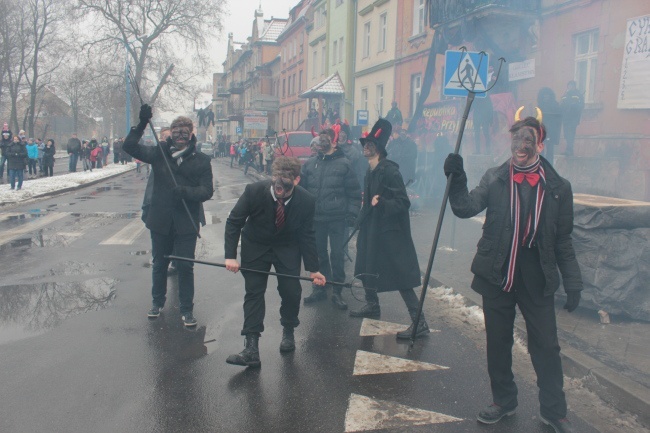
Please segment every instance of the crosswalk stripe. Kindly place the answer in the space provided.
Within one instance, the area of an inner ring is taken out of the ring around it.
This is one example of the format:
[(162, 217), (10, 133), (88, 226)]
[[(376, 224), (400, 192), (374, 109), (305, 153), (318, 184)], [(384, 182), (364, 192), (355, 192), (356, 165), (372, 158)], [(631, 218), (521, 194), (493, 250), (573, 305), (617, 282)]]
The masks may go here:
[(0, 245), (10, 242), (27, 233), (38, 230), (52, 223), (69, 215), (69, 212), (49, 213), (43, 216), (36, 218), (25, 224), (0, 233)]
[(394, 402), (375, 399), (353, 393), (350, 397), (345, 422), (345, 433), (385, 429), (387, 430), (421, 425), (438, 424), (463, 421), (463, 419), (431, 411), (411, 407)]
[[(394, 323), (377, 320), (372, 319), (364, 318), (361, 327), (360, 332), (360, 336), (365, 337), (372, 336), (389, 335), (393, 335), (397, 333), (406, 329), (408, 325)], [(432, 328), (431, 332), (440, 332), (437, 330), (433, 330)]]
[(123, 228), (112, 236), (100, 242), (100, 245), (132, 245), (137, 237), (145, 230), (145, 225), (138, 216)]
[(367, 375), (408, 372), (423, 371), (445, 370), (450, 368), (435, 364), (405, 359), (359, 350), (356, 353), (353, 375)]

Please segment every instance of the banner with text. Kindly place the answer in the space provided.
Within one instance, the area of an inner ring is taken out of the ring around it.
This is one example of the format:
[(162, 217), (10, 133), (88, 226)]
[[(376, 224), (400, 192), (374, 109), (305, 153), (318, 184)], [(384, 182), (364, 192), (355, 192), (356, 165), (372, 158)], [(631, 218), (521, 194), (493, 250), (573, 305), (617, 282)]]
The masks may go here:
[(650, 65), (650, 15), (647, 15), (627, 20), (626, 31), (626, 39), (624, 49), (621, 73), (617, 109), (645, 109), (650, 108)]

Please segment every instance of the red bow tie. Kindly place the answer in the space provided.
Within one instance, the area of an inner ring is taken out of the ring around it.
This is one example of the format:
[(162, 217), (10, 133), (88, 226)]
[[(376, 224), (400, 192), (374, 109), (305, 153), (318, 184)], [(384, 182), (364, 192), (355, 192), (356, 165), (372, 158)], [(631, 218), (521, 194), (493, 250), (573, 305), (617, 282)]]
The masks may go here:
[(517, 173), (513, 174), (513, 179), (516, 183), (521, 184), (525, 178), (529, 184), (533, 187), (534, 187), (538, 184), (540, 177), (541, 176), (537, 173)]

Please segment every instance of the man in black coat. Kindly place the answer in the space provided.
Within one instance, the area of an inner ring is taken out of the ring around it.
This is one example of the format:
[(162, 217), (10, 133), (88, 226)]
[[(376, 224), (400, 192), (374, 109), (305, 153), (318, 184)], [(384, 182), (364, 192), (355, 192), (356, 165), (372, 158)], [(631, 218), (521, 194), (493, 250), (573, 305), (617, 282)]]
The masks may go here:
[[(360, 227), (357, 243), (357, 255), (355, 265), (355, 275), (360, 275), (365, 289), (366, 303), (361, 309), (350, 311), (350, 316), (357, 317), (378, 318), (381, 312), (379, 303), (378, 292), (398, 291), (405, 303), (413, 323), (405, 330), (396, 334), (398, 339), (410, 339), (419, 306), (419, 301), (413, 288), (421, 284), (420, 270), (416, 251), (412, 240), (409, 215), (410, 202), (407, 195), (403, 179), (396, 163), (387, 159), (386, 144), (391, 134), (391, 123), (384, 119), (379, 119), (367, 137), (360, 139), (364, 155), (368, 160), (370, 168), (365, 178), (364, 193), (365, 200), (358, 219)], [(422, 314), (417, 325), (416, 337), (425, 337), (429, 332), (429, 328)]]
[(408, 135), (406, 129), (400, 129), (397, 137), (388, 143), (387, 148), (388, 156), (386, 157), (397, 164), (398, 164), (400, 173), (405, 183), (407, 183), (415, 181), (415, 176), (417, 161), (418, 150), (417, 145)]
[[(345, 259), (343, 247), (347, 225), (353, 226), (361, 205), (361, 190), (351, 163), (337, 147), (336, 135), (333, 129), (329, 128), (319, 133), (318, 154), (311, 158), (303, 165), (300, 184), (316, 198), (316, 205), (314, 224), (320, 269), (328, 280), (339, 282), (345, 281)], [(305, 305), (327, 299), (326, 288), (314, 285), (312, 294), (304, 299)], [(342, 297), (342, 286), (334, 286), (332, 290), (331, 302), (339, 309), (344, 310), (348, 307)]]
[(567, 146), (566, 151), (566, 156), (573, 156), (575, 139), (577, 127), (581, 121), (581, 117), (584, 107), (584, 98), (582, 93), (577, 89), (577, 85), (575, 81), (569, 81), (567, 85), (567, 89), (560, 102), (562, 115), (562, 125)]
[(558, 267), (562, 275), (567, 298), (564, 308), (571, 312), (578, 307), (582, 286), (581, 276), (572, 243), (571, 234), (573, 227), (573, 197), (570, 183), (558, 175), (549, 162), (540, 155), (544, 147), (545, 130), (540, 121), (532, 117), (515, 122), (510, 130), (512, 158), (500, 166), (488, 170), (476, 188), (468, 192), (466, 175), (460, 155), (450, 154), (445, 162), (445, 175), (454, 174), (449, 195), (454, 215), (463, 218), (470, 218), (487, 209), (483, 231), (471, 269), (474, 274), (472, 288), (482, 295), (487, 341), (487, 360), (493, 398), (493, 403), (479, 413), (478, 421), (487, 424), (495, 423), (505, 416), (514, 414), (517, 403), (517, 391), (511, 367), (512, 363), (513, 327), (517, 304), (522, 313), (527, 327), (529, 352), (538, 379), (541, 420), (559, 432), (573, 432), (568, 420), (554, 306), (554, 294), (560, 284)]
[(67, 152), (69, 156), (69, 172), (76, 172), (78, 160), (80, 156), (81, 150), (81, 142), (78, 138), (76, 133), (73, 133), (71, 138), (68, 140), (67, 147)]
[(7, 166), (9, 181), (11, 185), (11, 190), (21, 190), (23, 182), (23, 177), (26, 163), (28, 156), (26, 146), (21, 140), (19, 136), (14, 136), (11, 144), (6, 147)]
[[(144, 223), (151, 233), (153, 262), (152, 271), (152, 307), (148, 314), (149, 318), (157, 318), (166, 302), (167, 276), (169, 261), (165, 256), (173, 254), (194, 259), (199, 223), (204, 218), (202, 203), (213, 196), (213, 175), (209, 156), (197, 151), (192, 120), (186, 117), (178, 117), (170, 124), (171, 136), (159, 146), (148, 146), (139, 143), (144, 131), (152, 116), (151, 106), (143, 105), (140, 111), (140, 122), (136, 127), (132, 128), (124, 142), (122, 150), (137, 159), (151, 165), (154, 175), (153, 187), (150, 208)], [(191, 327), (196, 326), (197, 322), (193, 315), (194, 280), (193, 263), (185, 261), (177, 262), (178, 287), (181, 317), (185, 326)]]
[[(299, 185), (301, 164), (297, 158), (279, 157), (274, 160), (271, 179), (248, 184), (226, 221), (225, 234), (225, 265), (228, 270), (236, 272), (241, 268), (237, 258), (237, 246), (241, 236), (241, 265), (245, 268), (268, 272), (272, 265), (278, 273), (295, 276), (300, 276), (301, 259), (315, 284), (324, 285), (327, 279), (320, 273), (313, 226), (315, 198)], [(243, 351), (228, 357), (227, 363), (250, 367), (261, 367), (257, 341), (264, 329), (265, 304), (264, 297), (267, 286), (268, 274), (242, 271), (245, 280), (244, 323), (241, 334), (245, 336), (245, 347)], [(279, 351), (288, 352), (295, 350), (294, 328), (299, 325), (298, 317), (301, 295), (301, 285), (298, 279), (278, 276), (278, 291), (282, 299), (280, 311), (283, 336)]]

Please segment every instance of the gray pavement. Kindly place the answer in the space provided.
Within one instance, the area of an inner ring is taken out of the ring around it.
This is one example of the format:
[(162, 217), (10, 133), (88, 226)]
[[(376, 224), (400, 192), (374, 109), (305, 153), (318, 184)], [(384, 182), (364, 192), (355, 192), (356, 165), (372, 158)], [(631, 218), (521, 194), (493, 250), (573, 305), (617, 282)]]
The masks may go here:
[[(620, 317), (611, 317), (611, 324), (601, 324), (597, 311), (580, 308), (572, 313), (563, 310), (564, 300), (561, 292), (556, 302), (558, 331), (561, 342), (565, 374), (580, 378), (587, 377), (586, 385), (604, 400), (618, 408), (636, 415), (646, 425), (650, 426), (650, 323), (630, 321)], [(463, 295), (471, 304), (482, 305), (481, 297), (470, 288), (472, 276), (470, 266), (481, 231), (482, 220), (478, 219), (462, 220), (455, 218), (448, 206), (434, 264), (430, 286), (434, 287), (444, 285)], [(438, 213), (427, 208), (439, 209), (440, 202), (423, 207), (411, 216), (412, 230), (421, 269), (424, 274), (429, 259)], [(518, 315), (516, 326), (525, 341), (526, 332), (522, 316)], [(255, 178), (259, 176), (255, 170), (249, 170), (249, 175)], [(225, 158), (219, 162), (226, 163)]]

